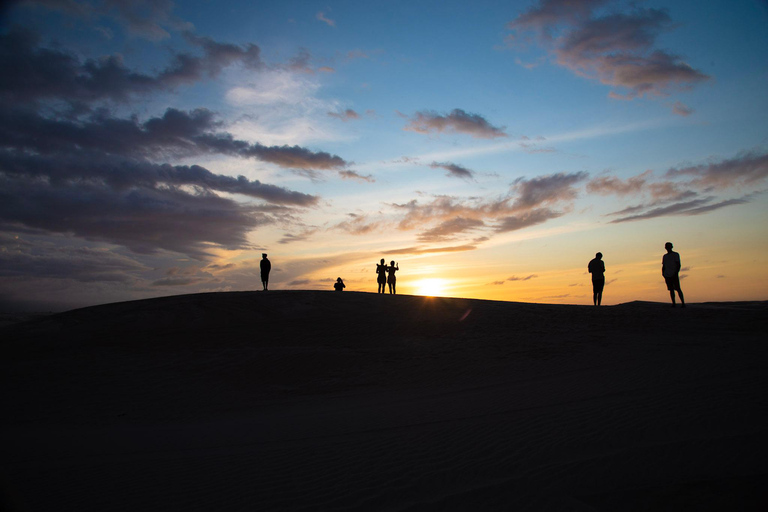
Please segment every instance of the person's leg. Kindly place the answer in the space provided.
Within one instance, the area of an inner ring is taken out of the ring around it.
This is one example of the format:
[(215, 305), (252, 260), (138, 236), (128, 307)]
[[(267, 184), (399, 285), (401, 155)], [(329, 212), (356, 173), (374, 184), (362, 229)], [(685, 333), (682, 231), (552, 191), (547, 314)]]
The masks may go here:
[(670, 290), (670, 295), (673, 308), (674, 307), (676, 303), (675, 292), (674, 290)]
[(601, 305), (602, 293), (603, 292), (599, 292), (597, 295), (597, 305), (599, 306)]
[(597, 306), (597, 293), (595, 292), (593, 292), (593, 305)]
[(680, 287), (678, 287), (677, 291), (680, 298), (681, 306), (681, 307), (685, 307), (685, 305), (683, 293)]

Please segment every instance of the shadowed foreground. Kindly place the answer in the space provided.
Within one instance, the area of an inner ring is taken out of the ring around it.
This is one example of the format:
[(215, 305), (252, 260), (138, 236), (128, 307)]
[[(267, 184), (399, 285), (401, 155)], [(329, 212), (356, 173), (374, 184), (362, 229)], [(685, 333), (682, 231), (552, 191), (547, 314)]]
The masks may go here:
[(13, 510), (597, 510), (766, 510), (768, 503), (765, 483), (768, 476), (765, 322), (768, 302), (693, 304), (686, 309), (639, 302), (610, 307), (562, 306), (353, 293), (272, 291), (189, 295), (106, 305), (67, 312), (0, 329), (0, 366), (3, 420), (0, 435), (1, 508)]

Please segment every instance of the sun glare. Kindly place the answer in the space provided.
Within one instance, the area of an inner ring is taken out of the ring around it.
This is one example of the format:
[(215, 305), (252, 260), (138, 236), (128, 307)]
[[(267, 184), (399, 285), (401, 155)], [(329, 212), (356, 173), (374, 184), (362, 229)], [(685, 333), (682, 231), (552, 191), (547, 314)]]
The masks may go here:
[(446, 286), (446, 282), (444, 279), (434, 278), (426, 279), (420, 281), (417, 287), (418, 293), (425, 296), (442, 296), (445, 292)]

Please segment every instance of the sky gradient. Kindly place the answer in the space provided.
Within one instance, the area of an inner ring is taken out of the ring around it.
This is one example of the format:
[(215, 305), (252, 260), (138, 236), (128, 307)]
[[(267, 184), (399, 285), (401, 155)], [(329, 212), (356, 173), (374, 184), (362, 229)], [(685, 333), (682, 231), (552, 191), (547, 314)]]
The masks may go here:
[(329, 289), (340, 276), (350, 290), (376, 292), (375, 264), (382, 258), (399, 263), (398, 292), (529, 302), (591, 304), (588, 262), (600, 250), (607, 268), (603, 303), (670, 300), (660, 272), (665, 241), (672, 241), (683, 259), (682, 286), (688, 302), (768, 299), (768, 7), (765, 0), (645, 2), (577, 0), (458, 2), (267, 2), (42, 0), (11, 3), (0, 12), (0, 310), (51, 310), (182, 293), (260, 289), (258, 263), (263, 251), (272, 260), (271, 289)]

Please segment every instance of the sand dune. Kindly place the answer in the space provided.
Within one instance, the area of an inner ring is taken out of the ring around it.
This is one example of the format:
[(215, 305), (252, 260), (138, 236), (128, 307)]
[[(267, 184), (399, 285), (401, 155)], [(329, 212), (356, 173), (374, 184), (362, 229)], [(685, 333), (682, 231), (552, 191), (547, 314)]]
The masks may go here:
[(767, 510), (768, 461), (766, 302), (693, 304), (685, 309), (641, 302), (598, 308), (354, 293), (273, 291), (189, 295), (97, 306), (0, 328), (0, 363), (3, 421), (0, 430), (0, 470), (3, 505), (12, 510)]

